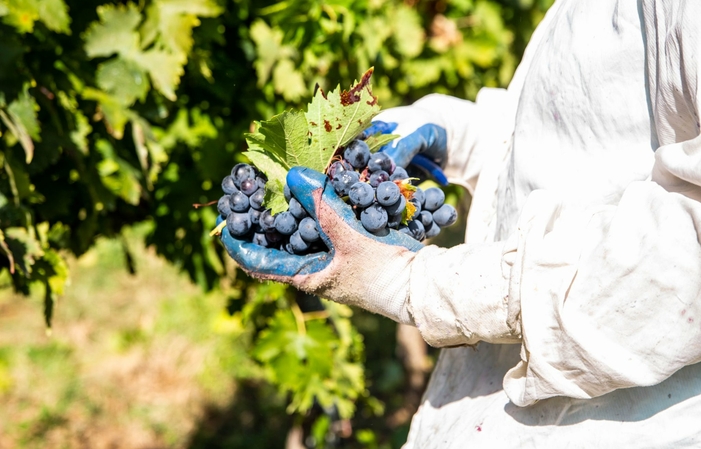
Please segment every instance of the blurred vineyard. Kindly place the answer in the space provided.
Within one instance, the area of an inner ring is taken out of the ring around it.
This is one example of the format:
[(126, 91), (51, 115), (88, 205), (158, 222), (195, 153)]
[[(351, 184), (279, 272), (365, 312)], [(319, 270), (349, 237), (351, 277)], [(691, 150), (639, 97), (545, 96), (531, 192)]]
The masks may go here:
[[(243, 135), (255, 121), (307, 104), (315, 87), (348, 86), (369, 67), (374, 66), (373, 89), (383, 107), (407, 104), (433, 91), (473, 99), (482, 86), (507, 86), (532, 31), (552, 0), (256, 0), (147, 0), (112, 2), (85, 0), (0, 0), (0, 349), (0, 447), (188, 447), (195, 448), (282, 447), (400, 447), (434, 355), (410, 331), (376, 316), (309, 298), (280, 285), (255, 283), (236, 268), (210, 233), (217, 215), (214, 207), (192, 207), (218, 199), (220, 181), (246, 150)], [(458, 189), (450, 188), (449, 200), (465, 208), (468, 199)], [(436, 244), (455, 245), (462, 238), (458, 229)]]

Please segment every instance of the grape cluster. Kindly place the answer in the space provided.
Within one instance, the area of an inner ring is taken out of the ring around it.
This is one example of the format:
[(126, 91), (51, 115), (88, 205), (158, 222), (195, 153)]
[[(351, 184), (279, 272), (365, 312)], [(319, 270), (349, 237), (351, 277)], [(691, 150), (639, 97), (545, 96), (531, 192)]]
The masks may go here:
[[(376, 234), (386, 233), (388, 229), (394, 229), (404, 233), (419, 241), (437, 236), (442, 228), (454, 224), (457, 219), (457, 213), (454, 207), (444, 203), (445, 196), (442, 190), (434, 187), (423, 190), (419, 188), (410, 188), (409, 176), (404, 168), (396, 166), (392, 159), (384, 152), (371, 153), (365, 140), (354, 140), (343, 150), (343, 158), (332, 163), (327, 172), (336, 193), (352, 205), (360, 222), (367, 231)], [(407, 201), (413, 205), (414, 211), (411, 216), (407, 216)]]
[(226, 221), (226, 225), (230, 234), (238, 239), (250, 241), (260, 246), (282, 250), (292, 254), (303, 254), (327, 249), (320, 238), (316, 221), (309, 216), (299, 202), (290, 195), (289, 190), (285, 187), (285, 197), (289, 205), (289, 210), (272, 216), (270, 209), (263, 207), (266, 179), (255, 167), (241, 162), (232, 169), (231, 175), (225, 177), (222, 182), (223, 195), (218, 202), (218, 212)]
[[(395, 229), (419, 241), (438, 235), (443, 227), (452, 225), (457, 219), (457, 213), (454, 207), (444, 203), (445, 196), (442, 190), (434, 187), (424, 190), (411, 186), (409, 177), (405, 169), (397, 166), (387, 154), (380, 152), (372, 154), (364, 140), (354, 140), (344, 150), (341, 158), (330, 165), (326, 173), (336, 193), (351, 205), (364, 228), (369, 232), (379, 235), (386, 234), (389, 229)], [(218, 202), (218, 212), (226, 221), (226, 227), (232, 236), (265, 247), (279, 249), (292, 254), (301, 254), (328, 250), (320, 238), (318, 226), (285, 186), (284, 194), (289, 206), (288, 210), (274, 215), (263, 206), (266, 177), (251, 165), (240, 162), (222, 182), (223, 195)], [(408, 202), (413, 206), (413, 213), (409, 216)]]

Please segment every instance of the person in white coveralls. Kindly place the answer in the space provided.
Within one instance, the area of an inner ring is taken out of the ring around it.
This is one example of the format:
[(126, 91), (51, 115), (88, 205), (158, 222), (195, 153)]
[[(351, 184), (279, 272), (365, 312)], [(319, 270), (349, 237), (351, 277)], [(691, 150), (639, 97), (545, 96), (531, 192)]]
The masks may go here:
[(429, 344), (443, 348), (421, 405), (412, 422), (406, 448), (701, 448), (701, 281), (701, 0), (559, 0), (552, 6), (534, 34), (508, 89), (482, 89), (475, 102), (431, 94), (410, 106), (390, 109), (378, 115), (377, 120), (398, 125), (394, 133), (403, 136), (388, 151), (402, 165), (419, 152), (441, 163), (451, 182), (465, 186), (473, 194), (465, 244), (449, 249), (428, 246), (415, 250), (393, 235), (383, 238), (361, 232), (344, 218), (343, 206), (324, 192), (324, 178), (304, 170), (291, 170), (288, 182), (292, 191), (318, 221), (334, 256), (324, 265), (310, 264), (306, 256), (292, 256), (285, 269), (271, 267), (269, 250), (238, 244), (225, 231), (222, 238), (230, 253), (246, 271), (260, 278), (280, 280), (320, 296), (380, 313), (398, 322), (415, 325)]

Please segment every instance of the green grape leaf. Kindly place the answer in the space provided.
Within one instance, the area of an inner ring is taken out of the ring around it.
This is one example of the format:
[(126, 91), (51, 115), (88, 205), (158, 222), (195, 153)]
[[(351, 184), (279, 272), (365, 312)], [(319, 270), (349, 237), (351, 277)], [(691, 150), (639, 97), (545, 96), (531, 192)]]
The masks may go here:
[(120, 58), (115, 58), (99, 65), (96, 74), (96, 80), (97, 84), (102, 90), (123, 100), (123, 104), (129, 105), (133, 104), (136, 99), (143, 101), (148, 93), (150, 85), (145, 72), (131, 61)]
[(256, 20), (250, 28), (250, 35), (256, 46), (257, 57), (254, 64), (257, 73), (258, 85), (263, 86), (268, 80), (274, 65), (279, 60), (295, 56), (297, 53), (294, 47), (282, 44), (283, 36), (283, 31), (277, 28), (270, 28), (263, 20)]
[(276, 92), (282, 94), (286, 101), (297, 101), (307, 93), (303, 76), (297, 69), (294, 63), (288, 57), (279, 61), (276, 65), (273, 71), (273, 85)]
[[(245, 135), (249, 145), (257, 146), (262, 151), (267, 151), (287, 169), (299, 165), (307, 166), (305, 162), (305, 155), (309, 153), (307, 131), (308, 125), (304, 115), (297, 111), (286, 111), (267, 120), (257, 123), (257, 132)], [(284, 179), (280, 180), (284, 183)]]
[(376, 152), (385, 145), (389, 143), (395, 139), (400, 137), (399, 135), (391, 134), (379, 134), (368, 137), (365, 141), (369, 148), (372, 153)]
[(134, 60), (143, 68), (148, 72), (156, 89), (167, 98), (172, 101), (176, 100), (175, 89), (179, 84), (180, 78), (184, 72), (183, 66), (186, 61), (185, 55), (175, 54), (155, 48), (134, 56)]
[(416, 10), (405, 5), (401, 5), (396, 9), (394, 20), (392, 21), (394, 29), (394, 40), (397, 51), (403, 56), (407, 58), (413, 58), (417, 56), (422, 52), (425, 36), (420, 17)]
[(29, 94), (29, 84), (25, 83), (22, 91), (18, 97), (4, 109), (4, 98), (0, 98), (0, 114), (0, 118), (21, 145), (25, 151), (26, 158), (26, 162), (30, 163), (33, 158), (34, 152), (34, 141), (41, 141), (40, 134), (40, 128), (36, 112), (40, 109), (34, 97)]
[(70, 18), (68, 14), (68, 8), (63, 0), (45, 0), (37, 2), (39, 18), (46, 26), (50, 30), (67, 34), (70, 34)]
[(306, 114), (311, 140), (309, 150), (298, 158), (300, 164), (318, 171), (324, 172), (338, 149), (351, 141), (364, 129), (368, 126), (371, 120), (380, 110), (377, 99), (372, 93), (370, 85), (370, 78), (374, 69), (370, 68), (362, 77), (361, 80), (347, 91), (341, 91), (340, 87), (326, 95), (320, 88), (308, 106)]
[(139, 35), (136, 28), (141, 21), (141, 15), (134, 3), (130, 3), (125, 6), (105, 5), (98, 7), (97, 11), (100, 21), (92, 23), (84, 36), (85, 43), (84, 47), (87, 55), (91, 58), (109, 56), (116, 53), (121, 55), (132, 54), (138, 51), (139, 45)]

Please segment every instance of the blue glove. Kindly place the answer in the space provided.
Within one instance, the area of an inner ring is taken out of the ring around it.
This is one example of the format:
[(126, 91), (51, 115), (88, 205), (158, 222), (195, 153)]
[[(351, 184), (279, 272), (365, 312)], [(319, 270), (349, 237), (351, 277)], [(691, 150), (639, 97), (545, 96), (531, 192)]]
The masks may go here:
[(431, 122), (431, 118), (422, 110), (414, 109), (410, 106), (390, 109), (382, 113), (378, 117), (365, 132), (365, 136), (395, 133), (402, 136), (380, 149), (393, 158), (397, 165), (409, 169), (415, 167), (426, 173), (442, 185), (448, 185), (447, 179), (441, 168), (447, 163), (447, 134), (445, 128), (438, 124)]
[(273, 280), (290, 284), (303, 291), (342, 303), (357, 305), (401, 322), (411, 322), (404, 307), (410, 276), (409, 266), (415, 252), (424, 247), (421, 243), (400, 232), (389, 230), (382, 237), (367, 232), (356, 218), (351, 206), (345, 203), (335, 192), (326, 175), (307, 168), (295, 167), (290, 170), (287, 176), (287, 183), (293, 196), (300, 202), (310, 216), (317, 221), (322, 239), (329, 249), (328, 253), (317, 253), (298, 256), (278, 250), (266, 248), (233, 238), (225, 227), (222, 231), (221, 240), (230, 256), (250, 275), (259, 279)]

